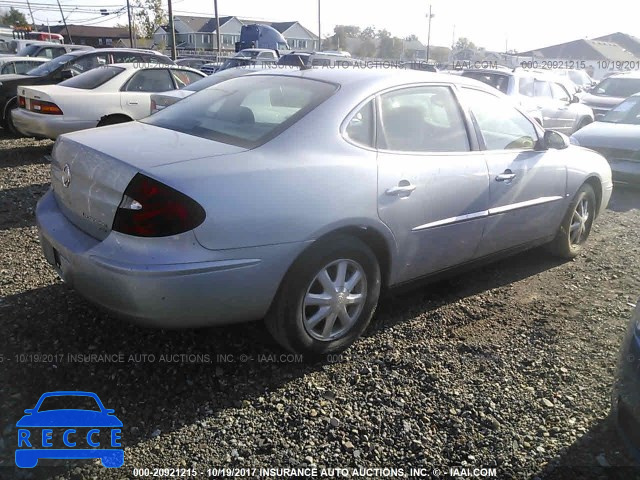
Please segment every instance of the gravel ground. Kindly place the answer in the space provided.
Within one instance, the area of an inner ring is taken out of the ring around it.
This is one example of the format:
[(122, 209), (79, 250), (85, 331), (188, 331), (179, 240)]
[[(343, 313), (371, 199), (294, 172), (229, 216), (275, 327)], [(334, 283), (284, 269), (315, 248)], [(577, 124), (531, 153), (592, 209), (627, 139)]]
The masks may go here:
[[(194, 468), (204, 478), (208, 468), (234, 467), (403, 468), (406, 477), (411, 467), (446, 470), (449, 466), (496, 467), (497, 478), (634, 478), (640, 471), (625, 454), (608, 420), (609, 396), (619, 345), (640, 290), (639, 267), (640, 191), (617, 190), (608, 210), (597, 221), (586, 252), (574, 261), (562, 263), (537, 249), (457, 277), (384, 298), (367, 334), (342, 356), (313, 366), (282, 355), (260, 322), (230, 327), (183, 331), (158, 331), (133, 326), (97, 310), (63, 285), (41, 256), (33, 215), (36, 201), (47, 188), (48, 168), (41, 157), (51, 149), (51, 141), (15, 140), (0, 136), (0, 353), (0, 478), (112, 479), (133, 478), (135, 467)], [(12, 468), (16, 435), (15, 421), (46, 391), (63, 390), (95, 391), (124, 423), (125, 468), (105, 469), (95, 461), (17, 471)], [(111, 354), (117, 358), (81, 362), (75, 354)]]

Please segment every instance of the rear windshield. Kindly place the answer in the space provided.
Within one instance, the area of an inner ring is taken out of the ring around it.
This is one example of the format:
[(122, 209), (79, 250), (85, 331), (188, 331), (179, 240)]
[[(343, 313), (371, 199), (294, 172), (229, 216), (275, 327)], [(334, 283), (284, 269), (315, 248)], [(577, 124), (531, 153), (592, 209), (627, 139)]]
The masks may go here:
[(277, 63), (280, 65), (299, 67), (304, 65), (305, 66), (309, 64), (310, 57), (311, 56), (307, 55), (287, 54), (279, 58)]
[(28, 75), (33, 76), (43, 76), (47, 75), (51, 73), (60, 67), (73, 60), (79, 58), (74, 55), (65, 54), (55, 58), (50, 61), (43, 64), (27, 72)]
[(77, 76), (61, 82), (59, 85), (67, 87), (89, 90), (97, 88), (113, 78), (125, 70), (124, 68), (112, 66), (103, 66), (88, 71)]
[(626, 98), (636, 93), (640, 92), (640, 79), (632, 78), (607, 78), (597, 85), (591, 93), (595, 95)]
[(236, 68), (232, 69), (229, 69), (203, 78), (183, 88), (182, 90), (193, 91), (197, 92), (205, 89), (229, 79), (241, 76), (250, 73), (258, 71), (258, 69), (248, 68)]
[(466, 71), (461, 74), (466, 77), (475, 79), (480, 81), (495, 88), (504, 93), (507, 93), (508, 90), (509, 76), (494, 73), (484, 72), (478, 72)]
[(246, 148), (254, 148), (275, 137), (331, 96), (337, 89), (337, 85), (307, 79), (278, 76), (261, 76), (245, 76), (228, 80), (216, 86), (199, 92), (143, 120), (144, 123), (200, 137)]

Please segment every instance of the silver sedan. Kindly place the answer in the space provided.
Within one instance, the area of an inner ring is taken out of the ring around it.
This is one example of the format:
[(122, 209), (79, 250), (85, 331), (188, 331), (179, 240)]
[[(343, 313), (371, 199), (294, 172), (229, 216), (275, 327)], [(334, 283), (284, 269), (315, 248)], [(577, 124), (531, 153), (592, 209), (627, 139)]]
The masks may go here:
[(365, 330), (377, 306), (380, 290), (450, 270), (457, 266), (547, 243), (558, 256), (574, 257), (581, 251), (598, 213), (606, 207), (612, 191), (611, 171), (604, 157), (568, 143), (567, 136), (543, 129), (495, 90), (469, 78), (411, 71), (310, 69), (294, 72), (265, 72), (232, 79), (197, 93), (142, 121), (60, 136), (52, 151), (51, 188), (38, 203), (37, 218), (44, 254), (65, 281), (90, 300), (119, 314), (161, 327), (186, 327), (221, 324), (263, 318), (276, 340), (289, 350), (315, 355), (344, 350)]

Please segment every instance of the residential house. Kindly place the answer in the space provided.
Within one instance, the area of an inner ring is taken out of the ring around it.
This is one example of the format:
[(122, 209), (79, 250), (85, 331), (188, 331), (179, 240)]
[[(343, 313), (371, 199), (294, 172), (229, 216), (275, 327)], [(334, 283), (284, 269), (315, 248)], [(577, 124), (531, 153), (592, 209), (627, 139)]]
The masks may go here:
[[(318, 50), (318, 36), (296, 21), (282, 22), (275, 22), (242, 18), (228, 16), (219, 18), (221, 43), (221, 47), (226, 53), (235, 51), (235, 43), (239, 41), (242, 26), (255, 23), (270, 25), (282, 34), (292, 49), (310, 51)], [(174, 26), (176, 38), (176, 46), (181, 49), (210, 51), (217, 50), (216, 18), (193, 16), (174, 16)], [(171, 43), (168, 26), (160, 26), (154, 34), (154, 43), (158, 45), (170, 45)]]

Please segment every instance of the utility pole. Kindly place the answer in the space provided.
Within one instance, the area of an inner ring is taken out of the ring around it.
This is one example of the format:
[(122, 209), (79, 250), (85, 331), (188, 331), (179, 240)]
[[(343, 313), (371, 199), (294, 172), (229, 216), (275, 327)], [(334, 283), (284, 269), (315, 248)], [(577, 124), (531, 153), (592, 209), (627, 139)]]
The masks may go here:
[(431, 24), (431, 20), (434, 16), (434, 14), (432, 14), (432, 7), (430, 3), (429, 8), (429, 14), (427, 15), (428, 19), (428, 37), (427, 44), (426, 61), (429, 62), (430, 56), (430, 40)]
[(220, 24), (218, 8), (218, 4), (217, 0), (214, 0), (214, 4), (216, 23), (216, 32), (217, 54), (217, 60), (218, 62), (221, 56), (221, 41)]
[(73, 43), (72, 37), (67, 25), (66, 19), (63, 13), (59, 0), (57, 0), (57, 1), (62, 18), (69, 41), (70, 44), (74, 44)]
[(322, 47), (321, 43), (322, 41), (321, 34), (321, 0), (318, 0), (318, 51), (322, 51)]
[(36, 28), (35, 19), (34, 19), (32, 10), (30, 4), (29, 0), (26, 1), (31, 18), (34, 29)]
[(176, 42), (173, 14), (172, 5), (172, 0), (168, 0), (168, 4), (169, 26), (171, 38), (171, 58), (175, 61), (177, 57)]
[(129, 31), (130, 47), (133, 48), (135, 47), (134, 37), (133, 33), (132, 18), (131, 11), (130, 2), (131, 1), (127, 0), (127, 5), (128, 21)]

